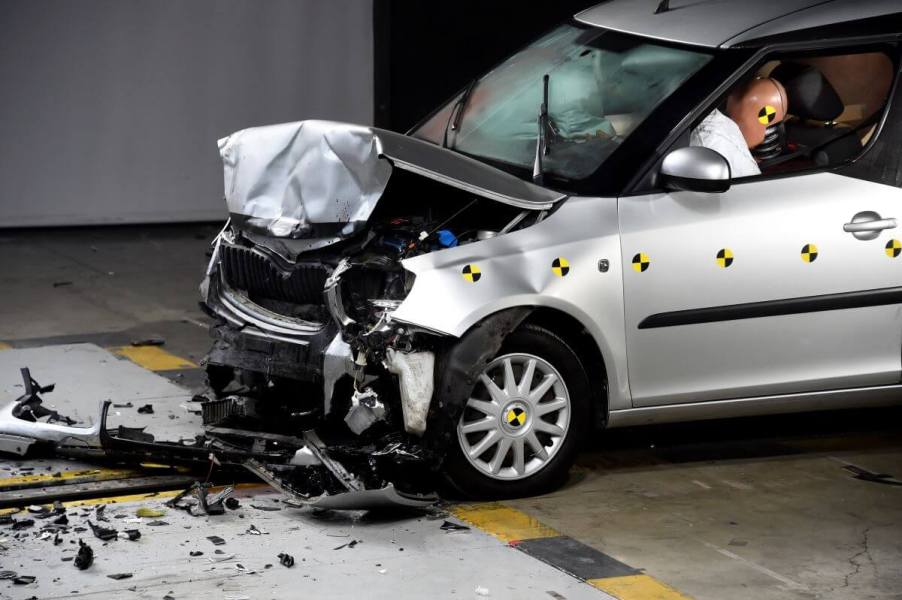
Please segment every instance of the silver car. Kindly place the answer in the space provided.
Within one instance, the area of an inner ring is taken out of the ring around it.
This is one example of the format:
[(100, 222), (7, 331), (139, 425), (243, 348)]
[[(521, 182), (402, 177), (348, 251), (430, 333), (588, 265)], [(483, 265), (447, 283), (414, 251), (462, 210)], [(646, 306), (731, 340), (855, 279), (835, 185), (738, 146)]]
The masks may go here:
[[(407, 135), (342, 123), (306, 121), (242, 130), (220, 141), (230, 220), (217, 239), (201, 292), (216, 323), (206, 369), (217, 397), (204, 405), (204, 417), (212, 432), (263, 441), (303, 437), (305, 444), (284, 466), (258, 471), (305, 499), (348, 491), (420, 495), (430, 474), (440, 474), (468, 496), (519, 496), (544, 492), (563, 482), (581, 441), (607, 427), (898, 403), (902, 376), (902, 248), (902, 92), (897, 92), (902, 24), (898, 3), (885, 0), (763, 0), (753, 3), (613, 0), (584, 11), (475, 80)], [(335, 482), (308, 470), (324, 466)]]

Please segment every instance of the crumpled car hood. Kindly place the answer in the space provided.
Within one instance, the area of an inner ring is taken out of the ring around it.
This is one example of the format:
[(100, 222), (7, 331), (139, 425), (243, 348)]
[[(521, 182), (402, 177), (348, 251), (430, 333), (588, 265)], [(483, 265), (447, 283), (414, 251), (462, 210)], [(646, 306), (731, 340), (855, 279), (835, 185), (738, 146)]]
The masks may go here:
[(362, 229), (383, 193), (395, 166), (487, 198), (526, 209), (545, 210), (566, 196), (533, 184), (478, 161), (427, 142), (382, 129), (328, 121), (309, 120), (245, 129), (218, 141), (224, 167), (225, 197), (233, 222), (240, 227), (270, 236), (293, 238), (344, 238)]

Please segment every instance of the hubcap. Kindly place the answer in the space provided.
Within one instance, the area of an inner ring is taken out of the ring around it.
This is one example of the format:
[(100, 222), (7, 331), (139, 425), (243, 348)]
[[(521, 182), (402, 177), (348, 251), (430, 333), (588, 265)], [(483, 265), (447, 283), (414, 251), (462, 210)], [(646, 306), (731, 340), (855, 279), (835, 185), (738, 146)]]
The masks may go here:
[(459, 442), (468, 461), (483, 474), (497, 480), (515, 480), (533, 475), (548, 464), (560, 448), (567, 434), (570, 417), (570, 397), (562, 377), (552, 365), (540, 357), (523, 353), (501, 355), (490, 362), (482, 373), (466, 405), (457, 429)]

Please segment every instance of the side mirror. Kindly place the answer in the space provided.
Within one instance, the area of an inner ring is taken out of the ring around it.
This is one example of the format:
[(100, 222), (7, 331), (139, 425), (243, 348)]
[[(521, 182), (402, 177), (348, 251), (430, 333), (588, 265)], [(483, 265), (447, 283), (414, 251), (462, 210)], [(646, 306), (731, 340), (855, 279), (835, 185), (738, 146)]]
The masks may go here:
[(731, 171), (728, 161), (719, 153), (709, 148), (694, 146), (677, 148), (665, 156), (660, 169), (660, 180), (664, 187), (670, 190), (678, 190), (720, 193), (727, 191), (731, 184)]

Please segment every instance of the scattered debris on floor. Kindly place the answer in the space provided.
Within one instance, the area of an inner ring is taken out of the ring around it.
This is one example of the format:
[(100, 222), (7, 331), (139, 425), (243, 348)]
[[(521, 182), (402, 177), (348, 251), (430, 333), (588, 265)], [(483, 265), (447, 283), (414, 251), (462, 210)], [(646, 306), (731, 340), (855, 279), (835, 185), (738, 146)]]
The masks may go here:
[(165, 510), (161, 509), (146, 507), (140, 507), (135, 511), (136, 517), (149, 518), (154, 518), (161, 517), (165, 515)]
[(333, 548), (333, 550), (339, 550), (345, 548), (354, 548), (358, 543), (362, 543), (362, 540), (356, 540), (356, 539), (350, 541), (346, 543)]
[(133, 577), (133, 573), (114, 573), (116, 574), (111, 574), (107, 575), (107, 577), (114, 580), (118, 580), (127, 579)]
[(476, 595), (486, 597), (490, 595), (489, 590), (489, 589), (481, 586), (477, 586), (475, 589), (475, 593)]
[(281, 565), (286, 566), (284, 567), (290, 568), (294, 566), (295, 562), (294, 557), (286, 553), (279, 553), (278, 556)]
[(79, 540), (79, 549), (74, 561), (74, 565), (80, 570), (84, 570), (90, 567), (94, 560), (94, 553), (92, 548), (81, 540)]
[(107, 528), (97, 525), (96, 525), (89, 520), (87, 522), (95, 537), (103, 541), (110, 541), (118, 538), (118, 530), (111, 528)]
[(145, 404), (137, 409), (137, 413), (142, 414), (154, 414), (154, 409), (152, 404)]
[(440, 527), (441, 530), (448, 531), (469, 531), (470, 527), (458, 524), (445, 520)]
[(220, 546), (218, 545), (223, 545), (227, 542), (222, 538), (214, 535), (215, 536), (207, 536), (207, 539), (215, 545)]

